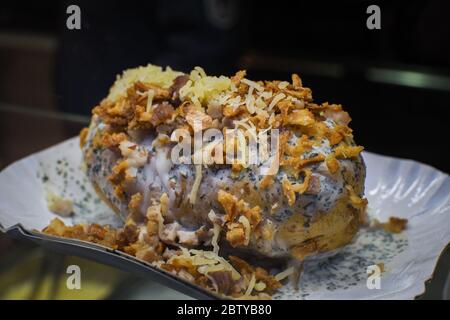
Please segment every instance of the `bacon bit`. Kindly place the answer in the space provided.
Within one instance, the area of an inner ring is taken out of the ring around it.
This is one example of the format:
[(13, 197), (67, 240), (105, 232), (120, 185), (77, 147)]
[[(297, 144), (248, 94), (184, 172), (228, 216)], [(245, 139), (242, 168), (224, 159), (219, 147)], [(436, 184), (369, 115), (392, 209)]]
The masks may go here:
[(187, 75), (180, 75), (173, 80), (173, 84), (172, 85), (169, 89), (172, 97), (172, 101), (176, 103), (177, 105), (180, 101), (178, 100), (180, 99), (179, 94), (180, 89), (186, 84), (189, 79), (189, 76)]
[(336, 126), (335, 126), (334, 130), (340, 134), (344, 137), (348, 136), (352, 136), (352, 132), (353, 130), (347, 126), (343, 125), (338, 125)]
[[(149, 263), (161, 260), (161, 253), (163, 252), (157, 252), (163, 250), (156, 250), (152, 247), (147, 245), (137, 244), (133, 244), (132, 246), (135, 251), (134, 256), (138, 259)], [(161, 248), (165, 248), (162, 245)]]
[(234, 247), (240, 245), (245, 245), (246, 241), (245, 232), (245, 227), (241, 222), (237, 223), (234, 221), (239, 221), (240, 216), (244, 216), (248, 220), (252, 231), (255, 229), (262, 220), (262, 212), (260, 207), (256, 206), (252, 208), (243, 200), (239, 200), (231, 194), (222, 190), (219, 190), (218, 195), (218, 200), (224, 209), (226, 214), (224, 219), (229, 231), (227, 231), (226, 236), (227, 241)]
[(156, 221), (158, 220), (152, 218), (148, 220), (146, 226), (147, 234), (153, 236), (157, 236), (158, 234), (159, 225), (159, 221)]
[(280, 93), (274, 96), (273, 97), (268, 107), (268, 109), (269, 111), (273, 109), (279, 102), (286, 98), (286, 95), (284, 93)]
[(404, 229), (405, 231), (408, 221), (409, 220), (405, 219), (396, 217), (390, 217), (388, 221), (389, 222), (381, 223), (378, 220), (374, 219), (373, 222), (374, 227), (379, 228), (381, 228), (388, 232), (393, 233), (401, 233)]
[(254, 273), (254, 268), (253, 270), (252, 266), (242, 259), (239, 258), (235, 256), (231, 256), (230, 254), (229, 259), (233, 267), (235, 267), (239, 273), (247, 275)]
[(365, 208), (368, 202), (367, 199), (364, 199), (358, 196), (351, 185), (346, 185), (346, 188), (348, 191), (350, 199), (351, 205), (358, 209)]
[(315, 122), (312, 126), (302, 127), (302, 131), (304, 131), (308, 136), (313, 137), (317, 140), (319, 140), (323, 138), (328, 138), (328, 133), (329, 135), (330, 130), (325, 123), (321, 122)]
[(154, 84), (139, 82), (141, 81), (137, 81), (134, 85), (134, 93), (138, 91), (146, 93), (150, 90), (154, 91), (153, 100), (167, 100), (171, 97), (171, 93), (169, 89), (165, 89), (161, 87)]
[(319, 249), (316, 238), (310, 238), (299, 245), (293, 246), (290, 250), (290, 252), (297, 260), (302, 261), (308, 256), (318, 251)]
[(232, 106), (228, 105), (226, 105), (223, 109), (223, 115), (230, 118), (233, 117), (235, 117), (242, 114), (246, 112), (246, 107), (241, 105), (236, 108)]
[(354, 146), (338, 145), (340, 146), (336, 147), (334, 151), (336, 158), (345, 158), (343, 159), (357, 157), (364, 148), (365, 147), (359, 146)]
[(255, 206), (255, 207), (249, 209), (245, 211), (244, 211), (243, 215), (248, 219), (253, 230), (261, 221), (262, 219), (261, 209), (259, 206)]
[(295, 270), (293, 266), (290, 267), (282, 271), (275, 275), (275, 279), (279, 281), (280, 281), (284, 279), (289, 277), (295, 273)]
[(283, 131), (279, 136), (279, 141), (278, 154), (279, 160), (281, 160), (283, 155), (284, 155), (287, 148), (289, 139), (290, 139), (291, 133), (292, 132), (287, 131)]
[(117, 147), (122, 141), (127, 140), (128, 136), (124, 133), (123, 132), (117, 133), (101, 132), (97, 132), (93, 140), (93, 144), (95, 148), (108, 148)]
[(328, 103), (326, 102), (320, 105), (317, 104), (312, 102), (307, 102), (306, 105), (307, 108), (314, 111), (318, 112), (319, 111), (326, 110), (328, 106)]
[(163, 193), (160, 198), (161, 212), (161, 213), (163, 217), (167, 214), (169, 206), (169, 198), (167, 194), (168, 193)]
[(308, 127), (303, 127), (302, 130), (309, 136), (313, 136), (319, 141), (324, 138), (329, 140), (331, 147), (341, 142), (345, 136), (351, 136), (352, 130), (345, 126), (338, 125), (333, 128), (329, 128), (324, 122), (320, 121), (321, 122), (316, 122), (312, 125)]
[(209, 276), (213, 279), (217, 286), (218, 292), (228, 295), (230, 293), (233, 285), (232, 272), (227, 270), (228, 271), (213, 271), (208, 273), (208, 277)]
[(330, 110), (334, 112), (337, 112), (342, 110), (342, 105), (340, 104), (331, 104), (327, 102), (322, 103), (322, 105), (318, 106), (315, 107), (319, 109)]
[(231, 81), (233, 84), (237, 86), (241, 81), (243, 79), (244, 79), (246, 75), (247, 75), (246, 70), (241, 70), (237, 72), (236, 73), (232, 78), (231, 76)]
[(172, 116), (174, 112), (174, 109), (172, 105), (167, 103), (162, 103), (160, 104), (159, 104), (152, 110), (151, 117), (149, 121), (152, 125), (153, 126), (155, 127), (163, 123), (167, 123), (167, 121), (172, 119)]
[(340, 166), (333, 152), (327, 156), (325, 161), (328, 169), (331, 174), (335, 174), (339, 169)]
[(93, 114), (97, 115), (107, 124), (111, 125), (115, 127), (126, 127), (133, 117), (134, 115), (134, 110), (125, 97), (123, 97), (114, 102), (114, 103), (104, 100), (97, 106), (93, 109)]
[(282, 286), (280, 282), (275, 279), (275, 277), (271, 276), (265, 269), (258, 267), (255, 268), (242, 259), (235, 256), (229, 255), (229, 259), (234, 268), (235, 268), (243, 275), (245, 275), (249, 280), (253, 274), (256, 280), (261, 282), (265, 284), (267, 292), (272, 292)]
[(118, 234), (118, 242), (120, 247), (124, 247), (129, 245), (132, 243), (137, 241), (138, 237), (138, 229), (136, 223), (135, 223), (130, 219), (129, 218), (124, 227)]
[(295, 89), (300, 89), (302, 87), (302, 83), (301, 79), (298, 75), (294, 73), (294, 75), (293, 73), (291, 77), (292, 79), (292, 83)]
[(277, 103), (277, 106), (283, 116), (284, 119), (288, 119), (289, 117), (288, 113), (290, 109), (294, 109), (295, 108), (295, 104), (290, 100), (284, 100)]
[(312, 93), (310, 88), (307, 88), (303, 87), (296, 91), (287, 89), (281, 90), (286, 94), (292, 96), (296, 98), (305, 100), (306, 101), (312, 101)]
[(340, 143), (343, 139), (343, 135), (342, 135), (337, 131), (333, 129), (327, 131), (326, 138), (328, 139), (330, 146), (333, 146)]
[(305, 192), (305, 194), (319, 194), (321, 189), (321, 187), (320, 178), (317, 176), (311, 176), (309, 184), (307, 189)]
[[(63, 221), (58, 218), (54, 218), (46, 228), (44, 228), (43, 232), (49, 234), (57, 236), (62, 236), (70, 230), (65, 225)], [(84, 233), (84, 229), (80, 224), (78, 228), (80, 228)]]
[(188, 198), (189, 198), (189, 200), (190, 204), (194, 205), (196, 203), (197, 195), (201, 183), (202, 177), (202, 165), (195, 165), (195, 179), (193, 183), (191, 191)]
[(261, 238), (264, 240), (273, 240), (275, 233), (275, 228), (272, 222), (268, 222), (266, 221), (265, 223), (258, 225), (258, 226), (255, 231), (255, 235), (257, 238)]
[(157, 203), (153, 203), (152, 205), (148, 207), (146, 215), (147, 220), (147, 231), (148, 235), (154, 236), (157, 237), (162, 238), (164, 220), (161, 214), (161, 207)]
[(237, 178), (243, 169), (244, 167), (243, 168), (242, 164), (234, 162), (232, 165), (231, 170), (231, 175), (233, 178)]
[(171, 140), (169, 136), (165, 134), (161, 134), (161, 132), (155, 139), (152, 143), (152, 147), (159, 148), (166, 146), (170, 143)]
[(260, 206), (254, 206), (253, 208), (249, 208), (249, 205), (243, 200), (239, 200), (231, 194), (223, 190), (219, 190), (218, 195), (218, 200), (224, 209), (226, 214), (225, 219), (226, 222), (232, 222), (241, 215), (246, 216), (250, 223), (253, 229), (259, 224), (262, 219), (261, 210)]
[[(211, 127), (222, 129), (233, 127), (233, 122), (248, 118), (256, 127), (262, 129), (279, 128), (285, 125), (299, 126), (296, 131), (303, 134), (294, 147), (288, 144), (293, 128), (281, 131), (278, 160), (287, 172), (297, 178), (304, 171), (303, 183), (293, 184), (286, 179), (283, 190), (289, 193), (288, 202), (295, 203), (296, 193), (320, 193), (320, 179), (309, 170), (303, 170), (308, 164), (325, 160), (328, 170), (337, 172), (339, 163), (336, 159), (357, 157), (363, 147), (348, 146), (352, 131), (347, 125), (350, 119), (347, 113), (338, 105), (312, 103), (311, 89), (304, 88), (299, 75), (292, 74), (292, 84), (278, 81), (254, 82), (245, 79), (246, 71), (240, 71), (230, 79), (232, 84), (228, 89), (221, 90), (202, 102), (202, 108), (194, 108), (190, 97), (177, 94), (180, 88), (188, 79), (188, 75), (179, 76), (168, 89), (149, 83), (137, 82), (128, 87), (127, 91), (111, 100), (103, 100), (93, 111), (105, 124), (111, 127), (114, 134), (94, 137), (94, 142), (106, 147), (118, 145), (128, 129), (154, 129), (159, 133), (169, 134), (173, 128), (191, 128), (195, 119), (202, 123), (203, 129)], [(163, 258), (164, 245), (160, 238), (164, 226), (164, 214), (168, 211), (167, 195), (163, 194), (157, 203), (151, 205), (139, 228), (132, 217), (138, 214), (142, 196), (135, 193), (129, 201), (129, 217), (124, 228), (113, 232), (97, 225), (81, 225), (70, 227), (55, 223), (47, 231), (91, 241), (103, 241), (148, 263)], [(197, 267), (185, 256), (180, 256), (171, 263), (161, 259), (162, 268), (209, 288), (212, 282), (216, 282), (218, 291), (234, 297), (255, 298), (263, 296), (251, 294), (261, 289), (266, 293), (282, 285), (262, 268), (255, 268), (244, 262), (234, 261), (246, 275), (238, 281), (227, 273), (214, 270), (207, 276), (198, 272)], [(219, 190), (218, 199), (225, 212), (226, 239), (234, 246), (245, 245), (250, 237), (248, 230), (253, 232), (252, 239), (273, 239), (275, 232), (274, 225), (262, 220), (261, 209), (257, 206), (250, 208), (249, 204), (226, 192)], [(126, 170), (133, 163), (119, 160), (109, 178), (117, 195), (125, 198), (125, 187), (129, 178)], [(337, 146), (334, 154), (327, 157), (320, 155), (302, 160), (301, 155), (326, 138), (332, 147)], [(317, 250), (317, 239), (291, 249), (300, 260)], [(359, 197), (350, 186), (349, 197), (351, 204), (360, 209), (362, 221), (366, 200)], [(259, 181), (261, 189), (267, 188), (273, 180), (273, 176), (266, 176)], [(181, 206), (182, 195), (187, 191), (184, 177), (181, 181), (181, 195), (177, 193), (178, 206)], [(256, 113), (251, 116), (242, 102), (249, 102)], [(324, 118), (332, 119), (337, 124), (331, 128), (323, 122)], [(219, 100), (220, 104), (210, 110), (206, 102)], [(85, 145), (87, 130), (80, 133), (80, 144)], [(186, 254), (185, 247), (183, 253), (174, 250), (170, 257)], [(231, 170), (235, 175), (242, 166), (234, 165)], [(259, 92), (252, 92), (252, 98), (248, 95), (250, 86)], [(200, 78), (204, 79), (204, 72), (198, 71)], [(157, 138), (157, 147), (164, 144)]]
[(55, 236), (62, 237), (77, 239), (91, 242), (95, 243), (114, 249), (118, 248), (116, 241), (116, 231), (111, 229), (107, 226), (101, 226), (97, 224), (86, 225), (82, 225), (66, 226), (63, 221), (55, 217), (46, 228), (42, 231), (43, 233)]
[[(191, 127), (194, 131), (194, 132), (200, 130), (204, 130), (212, 127), (212, 121), (213, 121), (211, 117), (201, 110), (197, 109), (194, 109), (194, 107), (190, 107), (186, 115), (186, 120)], [(196, 126), (201, 125), (200, 129)]]

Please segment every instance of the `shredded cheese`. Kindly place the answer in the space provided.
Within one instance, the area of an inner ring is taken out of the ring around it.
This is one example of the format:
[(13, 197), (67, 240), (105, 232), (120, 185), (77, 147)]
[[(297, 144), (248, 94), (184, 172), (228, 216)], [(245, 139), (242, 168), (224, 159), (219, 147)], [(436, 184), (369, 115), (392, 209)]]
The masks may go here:
[(147, 101), (146, 112), (150, 112), (152, 107), (154, 95), (155, 95), (155, 91), (151, 89), (149, 91), (148, 89), (147, 97)]
[(295, 271), (294, 267), (290, 267), (285, 270), (281, 272), (274, 276), (277, 281), (280, 281), (288, 277), (294, 273)]
[(255, 273), (253, 273), (250, 280), (249, 284), (245, 293), (246, 296), (250, 296), (254, 288), (256, 282), (256, 278)]
[(283, 81), (279, 83), (278, 86), (279, 89), (283, 89), (282, 90), (287, 88), (289, 84), (289, 82), (285, 81)]
[(261, 282), (256, 283), (254, 287), (255, 290), (258, 291), (262, 291), (266, 288), (266, 284), (264, 282), (260, 281)]
[(220, 235), (221, 227), (216, 223), (214, 223), (213, 230), (213, 236), (211, 242), (211, 243), (213, 247), (213, 252), (217, 254), (219, 253), (220, 248), (218, 244), (218, 240)]
[(161, 67), (149, 64), (149, 65), (131, 69), (125, 70), (122, 75), (118, 75), (116, 80), (113, 86), (111, 88), (107, 100), (112, 101), (116, 101), (120, 96), (125, 96), (129, 87), (133, 84), (139, 81), (144, 83), (148, 83), (157, 85), (164, 88), (169, 88), (173, 84), (173, 80), (177, 77), (184, 74), (181, 72), (174, 71), (168, 66), (164, 71)]
[(256, 82), (248, 79), (246, 79), (245, 78), (241, 80), (241, 82), (246, 84), (250, 87), (254, 87), (257, 91), (262, 92), (264, 91), (264, 87), (263, 87)]

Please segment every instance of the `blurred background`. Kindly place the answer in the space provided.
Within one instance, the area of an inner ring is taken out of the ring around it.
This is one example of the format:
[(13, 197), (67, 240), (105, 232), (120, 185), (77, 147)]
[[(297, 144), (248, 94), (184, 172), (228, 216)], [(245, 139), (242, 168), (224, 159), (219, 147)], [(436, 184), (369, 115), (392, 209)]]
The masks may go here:
[[(127, 1), (61, 1), (42, 2), (0, 2), (0, 169), (20, 158), (73, 136), (88, 123), (90, 111), (107, 93), (117, 74), (126, 68), (151, 63), (187, 71), (200, 64), (208, 73), (231, 75), (240, 69), (247, 69), (249, 79), (273, 79), (288, 80), (293, 72), (298, 73), (306, 86), (311, 87), (316, 101), (339, 103), (350, 113), (357, 143), (365, 146), (366, 150), (393, 156), (418, 160), (450, 173), (449, 131), (450, 67), (450, 3), (446, 1), (367, 1), (345, 0), (337, 2), (313, 1), (198, 0), (184, 1), (167, 0)], [(30, 244), (22, 243), (0, 235), (0, 298), (78, 298), (58, 287), (61, 272), (53, 261), (58, 261), (62, 265), (74, 258), (47, 252)], [(155, 289), (163, 297), (183, 297), (175, 292), (129, 274), (83, 260), (93, 270), (102, 269), (109, 282), (92, 275), (93, 298), (154, 298)], [(447, 249), (423, 298), (442, 298), (450, 263)], [(75, 3), (81, 8), (81, 30), (70, 30), (66, 27), (67, 7)], [(381, 9), (381, 30), (370, 30), (366, 27), (367, 7), (376, 3)]]

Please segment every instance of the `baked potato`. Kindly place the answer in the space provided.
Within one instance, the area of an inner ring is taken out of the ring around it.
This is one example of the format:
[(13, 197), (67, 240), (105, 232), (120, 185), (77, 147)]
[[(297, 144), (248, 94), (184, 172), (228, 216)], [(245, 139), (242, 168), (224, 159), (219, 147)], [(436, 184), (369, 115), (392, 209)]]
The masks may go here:
[[(250, 255), (266, 259), (278, 258), (302, 261), (307, 258), (331, 252), (349, 243), (365, 222), (365, 209), (367, 202), (364, 197), (365, 166), (361, 155), (362, 147), (355, 144), (349, 124), (350, 118), (340, 105), (326, 103), (318, 104), (313, 102), (311, 90), (303, 86), (301, 79), (294, 73), (291, 81), (252, 81), (246, 78), (246, 71), (240, 71), (231, 77), (211, 77), (198, 67), (188, 74), (150, 65), (125, 71), (115, 82), (106, 98), (94, 109), (90, 126), (82, 132), (80, 138), (87, 174), (101, 198), (123, 219), (126, 225), (137, 225), (153, 219), (157, 222), (156, 236), (163, 244), (191, 248), (209, 247), (243, 257)], [(222, 132), (226, 129), (247, 128), (268, 132), (278, 130), (279, 139), (276, 156), (278, 167), (270, 174), (260, 174), (260, 165), (236, 161), (229, 163), (219, 161), (209, 164), (177, 163), (172, 159), (174, 147), (181, 141), (174, 139), (174, 131), (183, 129), (193, 136), (198, 133), (194, 121), (203, 124), (200, 133), (212, 128)]]

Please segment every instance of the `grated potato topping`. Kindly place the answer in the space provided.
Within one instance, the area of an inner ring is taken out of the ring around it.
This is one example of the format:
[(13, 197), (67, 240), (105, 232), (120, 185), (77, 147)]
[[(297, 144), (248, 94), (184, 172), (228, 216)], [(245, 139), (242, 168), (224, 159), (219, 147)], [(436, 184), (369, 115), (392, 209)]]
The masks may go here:
[(182, 99), (190, 98), (190, 99), (196, 106), (201, 107), (203, 103), (207, 103), (215, 98), (221, 93), (231, 88), (231, 81), (228, 77), (222, 76), (219, 77), (207, 76), (203, 69), (199, 67), (195, 67), (195, 69), (191, 72), (190, 76), (190, 80), (180, 89), (180, 95)]
[(125, 70), (122, 75), (118, 75), (116, 80), (114, 84), (110, 90), (107, 100), (114, 101), (126, 94), (127, 90), (132, 84), (136, 82), (151, 83), (162, 87), (163, 88), (169, 88), (172, 84), (174, 79), (178, 76), (182, 75), (182, 72), (173, 71), (170, 67), (166, 67), (163, 71), (163, 68), (161, 67), (149, 64), (149, 65), (136, 68), (132, 69)]

